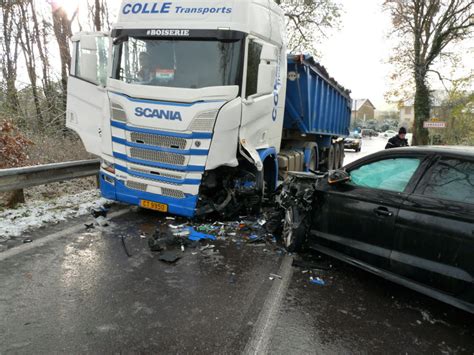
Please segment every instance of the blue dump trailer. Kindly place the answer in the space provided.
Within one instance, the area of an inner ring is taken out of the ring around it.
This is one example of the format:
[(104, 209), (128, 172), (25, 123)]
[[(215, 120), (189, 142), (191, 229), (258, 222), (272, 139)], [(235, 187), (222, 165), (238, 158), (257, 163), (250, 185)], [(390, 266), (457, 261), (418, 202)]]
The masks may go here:
[[(283, 129), (282, 149), (280, 156), (291, 157), (291, 152), (303, 152), (303, 170), (329, 170), (338, 168), (343, 165), (344, 153), (343, 138), (349, 134), (351, 107), (350, 91), (344, 88), (329, 76), (325, 68), (314, 60), (313, 56), (305, 55), (288, 55), (287, 62), (287, 87)], [(285, 170), (283, 166), (286, 162), (284, 157), (279, 159), (280, 170)], [(288, 170), (293, 170), (290, 162)]]

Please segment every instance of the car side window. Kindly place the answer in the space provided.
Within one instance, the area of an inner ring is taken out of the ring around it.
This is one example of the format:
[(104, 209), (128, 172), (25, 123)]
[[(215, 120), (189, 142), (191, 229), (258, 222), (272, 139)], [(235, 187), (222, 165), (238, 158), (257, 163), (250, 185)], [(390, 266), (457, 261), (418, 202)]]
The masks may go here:
[(467, 203), (474, 204), (474, 162), (464, 160), (452, 159), (441, 159), (433, 169), (429, 179), (426, 185), (424, 185), (422, 195), (448, 200)]
[(403, 192), (420, 164), (421, 160), (418, 158), (395, 158), (391, 159), (386, 159), (367, 164), (351, 171), (350, 172), (352, 184), (357, 186), (399, 192)]

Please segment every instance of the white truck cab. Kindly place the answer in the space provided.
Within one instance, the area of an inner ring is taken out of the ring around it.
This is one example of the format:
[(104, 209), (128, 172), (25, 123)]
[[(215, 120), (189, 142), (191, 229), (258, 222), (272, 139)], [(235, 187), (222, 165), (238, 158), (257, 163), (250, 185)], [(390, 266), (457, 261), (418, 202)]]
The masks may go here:
[(100, 157), (103, 161), (100, 173), (101, 191), (104, 197), (174, 214), (192, 217), (197, 214), (233, 208), (232, 203), (238, 194), (254, 199), (266, 184), (276, 184), (277, 156), (281, 145), (287, 71), (284, 15), (274, 1), (256, 0), (191, 1), (187, 0), (162, 1), (124, 0), (121, 6), (118, 20), (110, 33), (79, 33), (73, 37), (73, 59), (68, 85), (67, 126), (79, 134), (87, 151)]

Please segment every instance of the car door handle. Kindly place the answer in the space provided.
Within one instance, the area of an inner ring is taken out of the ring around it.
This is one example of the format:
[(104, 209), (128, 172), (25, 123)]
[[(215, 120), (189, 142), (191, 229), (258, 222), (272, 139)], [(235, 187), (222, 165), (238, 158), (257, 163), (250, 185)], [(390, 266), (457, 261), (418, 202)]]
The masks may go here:
[(378, 216), (389, 217), (393, 216), (393, 212), (389, 211), (387, 208), (383, 207), (379, 207), (375, 209), (374, 208), (374, 213)]

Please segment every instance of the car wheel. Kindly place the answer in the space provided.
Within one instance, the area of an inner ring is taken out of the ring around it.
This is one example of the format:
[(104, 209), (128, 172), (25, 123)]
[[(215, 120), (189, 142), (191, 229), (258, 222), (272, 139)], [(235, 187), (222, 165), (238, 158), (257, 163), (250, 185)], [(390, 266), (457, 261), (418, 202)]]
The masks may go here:
[(290, 206), (285, 210), (283, 222), (283, 227), (281, 239), (284, 246), (289, 252), (297, 252), (301, 250), (305, 240), (307, 230), (306, 226), (307, 224), (303, 215), (300, 214), (297, 206)]

